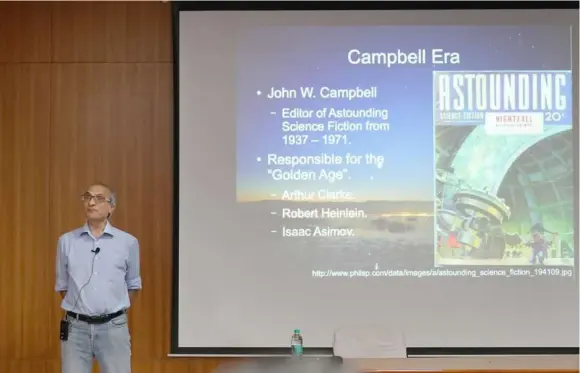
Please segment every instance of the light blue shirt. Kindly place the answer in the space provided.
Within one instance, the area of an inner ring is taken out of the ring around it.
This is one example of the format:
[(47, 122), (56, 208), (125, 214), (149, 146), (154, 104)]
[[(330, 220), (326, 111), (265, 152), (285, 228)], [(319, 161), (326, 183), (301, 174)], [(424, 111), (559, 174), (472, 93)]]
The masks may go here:
[[(128, 233), (118, 229), (107, 223), (102, 236), (96, 239), (90, 231), (87, 224), (80, 228), (64, 234), (58, 240), (56, 263), (56, 281), (55, 288), (56, 292), (67, 291), (66, 295), (62, 302), (61, 307), (65, 310), (89, 316), (95, 316), (113, 313), (130, 307), (129, 290), (141, 290), (142, 284), (140, 273), (139, 246), (138, 240)], [(100, 251), (95, 254), (97, 247)]]

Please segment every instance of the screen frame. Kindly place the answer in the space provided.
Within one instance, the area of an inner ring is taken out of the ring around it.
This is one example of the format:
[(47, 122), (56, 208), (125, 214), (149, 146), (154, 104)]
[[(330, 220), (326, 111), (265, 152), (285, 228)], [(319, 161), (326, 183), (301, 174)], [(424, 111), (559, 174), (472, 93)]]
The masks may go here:
[[(355, 2), (351, 1), (337, 2), (242, 2), (173, 1), (172, 7), (173, 107), (173, 217), (172, 248), (172, 287), (170, 339), (170, 355), (205, 356), (288, 356), (291, 348), (265, 347), (242, 348), (238, 347), (180, 347), (178, 342), (179, 318), (179, 147), (179, 118), (180, 114), (179, 95), (179, 16), (181, 12), (220, 11), (283, 11), (374, 10), (481, 10), (508, 9), (531, 10), (578, 10), (578, 1), (560, 1), (531, 3), (518, 1), (496, 2), (473, 1), (469, 2), (449, 2), (445, 1), (423, 2)], [(447, 347), (443, 348), (431, 347), (407, 347), (407, 356), (457, 356), (508, 355), (579, 355), (580, 347)], [(306, 347), (303, 354), (313, 356), (333, 356), (332, 347)], [(572, 51), (578, 59), (578, 19), (572, 26)], [(579, 158), (573, 158), (574, 177), (574, 189), (577, 193), (579, 189), (578, 173)], [(576, 104), (573, 108), (573, 116), (578, 122), (578, 84), (573, 87), (572, 95)], [(574, 139), (573, 146), (578, 150), (579, 136), (579, 126), (577, 121), (573, 129)], [(572, 81), (578, 81), (578, 64), (572, 64)], [(580, 233), (578, 213), (575, 217), (576, 231)], [(580, 197), (575, 198), (575, 211), (580, 211), (579, 206)], [(576, 271), (578, 271), (578, 248), (576, 247), (575, 254)], [(578, 237), (574, 245), (578, 246)]]

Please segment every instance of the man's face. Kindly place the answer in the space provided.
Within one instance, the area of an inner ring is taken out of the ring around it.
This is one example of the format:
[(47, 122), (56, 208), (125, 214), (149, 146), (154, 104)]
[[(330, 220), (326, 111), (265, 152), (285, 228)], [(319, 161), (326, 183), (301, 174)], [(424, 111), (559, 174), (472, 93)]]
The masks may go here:
[(84, 204), (86, 216), (88, 220), (105, 220), (114, 211), (114, 207), (111, 203), (111, 194), (109, 189), (103, 186), (95, 185), (89, 188), (82, 196), (82, 199)]

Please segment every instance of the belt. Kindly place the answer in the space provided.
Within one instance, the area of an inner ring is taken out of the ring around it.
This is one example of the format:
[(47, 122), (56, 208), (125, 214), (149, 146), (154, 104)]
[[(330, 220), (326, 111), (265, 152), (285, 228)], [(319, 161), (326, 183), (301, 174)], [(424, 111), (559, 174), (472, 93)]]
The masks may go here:
[(104, 315), (94, 316), (90, 316), (79, 314), (69, 311), (66, 312), (67, 316), (69, 316), (78, 320), (85, 322), (89, 324), (102, 324), (107, 322), (125, 313), (126, 311), (122, 310), (114, 313)]

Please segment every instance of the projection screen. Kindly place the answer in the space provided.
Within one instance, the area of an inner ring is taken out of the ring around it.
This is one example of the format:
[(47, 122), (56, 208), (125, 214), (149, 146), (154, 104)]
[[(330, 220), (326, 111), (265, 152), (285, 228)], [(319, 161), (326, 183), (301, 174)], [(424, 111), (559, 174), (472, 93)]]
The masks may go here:
[(578, 351), (578, 122), (577, 108), (578, 10), (539, 10), (195, 11), (182, 4), (175, 4), (175, 184), (174, 300), (172, 318), (172, 354), (286, 354), (293, 329), (301, 329), (307, 354), (331, 354), (334, 332), (341, 327), (361, 324), (382, 325), (402, 331), (410, 351), (418, 354), (505, 351), (552, 353)]

